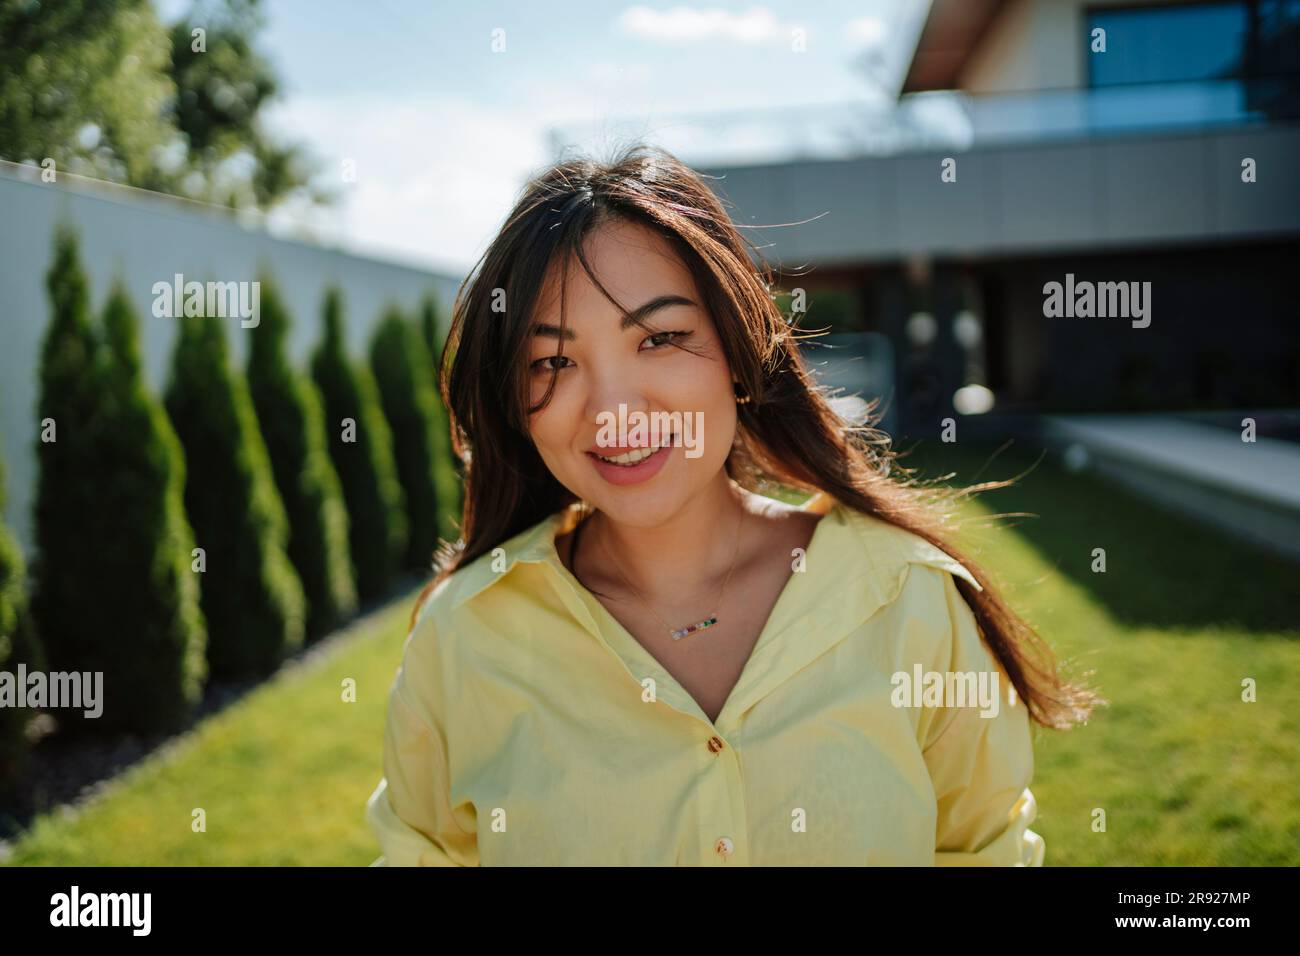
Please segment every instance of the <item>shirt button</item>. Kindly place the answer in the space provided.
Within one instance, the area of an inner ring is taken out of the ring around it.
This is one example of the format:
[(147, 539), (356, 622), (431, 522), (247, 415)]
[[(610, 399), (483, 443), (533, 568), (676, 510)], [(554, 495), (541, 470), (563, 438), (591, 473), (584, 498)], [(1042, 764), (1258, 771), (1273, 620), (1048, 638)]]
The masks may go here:
[(734, 850), (734, 845), (732, 840), (726, 837), (722, 837), (717, 840), (715, 844), (715, 851), (719, 856), (726, 857), (731, 855)]
[(708, 740), (708, 749), (715, 754), (719, 753), (724, 747), (723, 741), (715, 735)]

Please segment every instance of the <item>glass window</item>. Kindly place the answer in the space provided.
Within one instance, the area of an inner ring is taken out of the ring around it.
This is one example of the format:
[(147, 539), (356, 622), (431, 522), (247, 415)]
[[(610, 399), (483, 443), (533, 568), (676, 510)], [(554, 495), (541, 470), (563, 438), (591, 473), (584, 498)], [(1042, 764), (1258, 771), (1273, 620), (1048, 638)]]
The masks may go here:
[(1256, 75), (1269, 76), (1300, 73), (1300, 0), (1262, 0), (1258, 3), (1259, 25), (1259, 46), (1256, 55)]
[[(1248, 31), (1248, 16), (1245, 3), (1230, 2), (1113, 9), (1101, 8), (1088, 10), (1086, 44), (1090, 86), (1097, 87), (1139, 83), (1195, 81), (1240, 76)], [(1094, 28), (1106, 30), (1106, 52), (1091, 53), (1091, 39)]]

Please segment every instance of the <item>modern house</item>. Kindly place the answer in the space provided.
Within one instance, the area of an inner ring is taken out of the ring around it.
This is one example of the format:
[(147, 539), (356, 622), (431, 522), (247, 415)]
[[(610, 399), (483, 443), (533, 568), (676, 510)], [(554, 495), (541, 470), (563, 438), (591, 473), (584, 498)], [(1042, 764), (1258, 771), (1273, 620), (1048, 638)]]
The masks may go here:
[[(1300, 330), (1294, 264), (1300, 262), (1300, 1), (1085, 3), (1080, 0), (934, 0), (925, 13), (896, 104), (870, 121), (855, 150), (770, 164), (708, 165), (715, 187), (745, 224), (797, 223), (761, 231), (764, 253), (797, 274), (785, 283), (805, 288), (811, 302), (808, 324), (881, 334), (894, 345), (895, 383), (860, 383), (886, 395), (904, 436), (935, 437), (945, 417), (992, 408), (961, 425), (1005, 435), (1045, 412), (1269, 409), (1300, 406)], [(816, 304), (833, 292), (848, 308), (820, 316)]]
[[(844, 391), (842, 401), (881, 399), (882, 427), (907, 448), (916, 441), (1012, 439), (1057, 446), (1069, 467), (1088, 466), (1150, 499), (1300, 560), (1300, 328), (1295, 277), (1300, 245), (1300, 0), (904, 0), (888, 49), (864, 60), (877, 95), (852, 104), (660, 118), (652, 137), (703, 173), (788, 291), (804, 290), (804, 327), (833, 332), (804, 347), (822, 381)], [(557, 152), (583, 133), (557, 128), (551, 138)], [(624, 134), (647, 135), (630, 121)]]

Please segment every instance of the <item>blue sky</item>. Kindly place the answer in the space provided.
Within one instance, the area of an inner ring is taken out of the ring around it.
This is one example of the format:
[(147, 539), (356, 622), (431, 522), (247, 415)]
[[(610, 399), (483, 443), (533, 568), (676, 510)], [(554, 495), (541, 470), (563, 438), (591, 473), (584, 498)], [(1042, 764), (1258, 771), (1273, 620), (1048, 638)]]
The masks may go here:
[[(357, 251), (463, 273), (482, 252), (527, 178), (554, 159), (547, 132), (557, 125), (574, 133), (573, 145), (600, 152), (612, 134), (633, 133), (676, 150), (686, 162), (707, 161), (707, 150), (727, 147), (732, 155), (758, 158), (779, 149), (780, 130), (749, 132), (747, 139), (681, 121), (692, 114), (753, 110), (788, 119), (817, 104), (865, 104), (892, 97), (910, 55), (926, 4), (923, 0), (735, 3), (505, 2), (417, 2), (413, 0), (264, 0), (267, 23), (259, 42), (282, 76), (285, 95), (267, 117), (273, 130), (307, 145), (322, 165), (322, 180), (342, 189), (341, 202), (325, 214), (286, 209), (273, 224), (277, 232), (304, 234)], [(188, 8), (188, 2), (156, 0), (165, 20)], [(356, 182), (344, 182), (343, 160), (352, 161)]]

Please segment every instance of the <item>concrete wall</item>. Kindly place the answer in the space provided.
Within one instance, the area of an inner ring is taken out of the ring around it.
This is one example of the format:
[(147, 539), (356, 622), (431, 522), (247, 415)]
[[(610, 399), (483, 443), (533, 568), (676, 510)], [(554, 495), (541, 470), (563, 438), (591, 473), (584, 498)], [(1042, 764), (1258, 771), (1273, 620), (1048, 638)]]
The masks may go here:
[[(79, 231), (81, 260), (91, 286), (91, 307), (101, 311), (112, 279), (121, 278), (137, 308), (148, 381), (158, 395), (165, 385), (177, 327), (176, 320), (152, 316), (153, 284), (181, 272), (187, 281), (254, 281), (263, 263), (271, 269), (296, 322), (289, 343), (293, 358), (303, 364), (319, 337), (321, 297), (328, 283), (337, 283), (344, 293), (348, 342), (355, 357), (363, 357), (370, 331), (387, 300), (413, 309), (430, 290), (438, 297), (445, 322), (460, 277), (369, 259), (244, 229), (227, 217), (194, 206), (125, 190), (94, 190), (69, 183), (46, 184), (0, 170), (0, 450), (6, 463), (8, 499), (4, 517), (30, 558), (32, 546), (31, 515), (36, 474), (35, 447), (39, 430), (36, 413), (39, 352), (50, 310), (45, 285), (56, 225), (65, 220)], [(242, 328), (238, 317), (226, 320), (234, 360), (242, 367), (253, 328)]]

